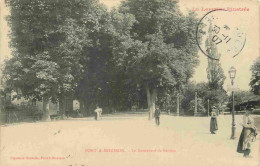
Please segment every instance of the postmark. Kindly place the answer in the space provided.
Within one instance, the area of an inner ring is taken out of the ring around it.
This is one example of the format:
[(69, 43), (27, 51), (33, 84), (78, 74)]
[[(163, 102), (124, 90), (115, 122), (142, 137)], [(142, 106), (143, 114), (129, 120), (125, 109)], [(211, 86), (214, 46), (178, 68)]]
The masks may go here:
[[(198, 46), (201, 52), (209, 58), (215, 60), (219, 60), (220, 57), (227, 56), (235, 57), (239, 55), (243, 49), (246, 43), (246, 34), (243, 26), (241, 22), (235, 12), (231, 12), (227, 10), (223, 9), (217, 9), (209, 12), (201, 18), (197, 26), (196, 33), (196, 38)], [(214, 49), (217, 54), (213, 54), (212, 51)], [(202, 42), (200, 42), (200, 37)]]

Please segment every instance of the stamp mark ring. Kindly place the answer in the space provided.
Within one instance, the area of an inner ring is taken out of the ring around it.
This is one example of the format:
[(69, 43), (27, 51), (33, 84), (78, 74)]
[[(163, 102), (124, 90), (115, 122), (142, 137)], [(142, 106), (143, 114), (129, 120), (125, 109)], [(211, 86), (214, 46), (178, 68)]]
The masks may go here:
[[(215, 60), (219, 60), (221, 56), (232, 56), (233, 58), (240, 54), (244, 47), (246, 42), (246, 36), (245, 31), (241, 22), (235, 12), (231, 12), (226, 10), (221, 9), (217, 9), (209, 12), (201, 18), (197, 26), (196, 33), (196, 40), (199, 48), (202, 52), (205, 55), (209, 58)], [(212, 53), (213, 46), (217, 53), (218, 56)]]

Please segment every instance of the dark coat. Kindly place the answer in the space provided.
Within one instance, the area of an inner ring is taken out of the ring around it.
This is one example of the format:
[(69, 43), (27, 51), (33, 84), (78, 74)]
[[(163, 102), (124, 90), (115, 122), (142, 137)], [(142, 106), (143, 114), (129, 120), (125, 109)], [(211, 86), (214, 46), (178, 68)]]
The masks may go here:
[(155, 109), (155, 113), (154, 116), (156, 117), (160, 117), (160, 113), (161, 113), (159, 109)]

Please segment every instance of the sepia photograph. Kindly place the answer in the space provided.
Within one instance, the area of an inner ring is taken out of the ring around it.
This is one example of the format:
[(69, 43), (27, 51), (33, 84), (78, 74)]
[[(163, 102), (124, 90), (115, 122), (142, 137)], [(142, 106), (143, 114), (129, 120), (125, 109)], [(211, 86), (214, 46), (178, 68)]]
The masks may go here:
[(260, 23), (260, 0), (116, 0), (0, 0), (0, 149), (0, 166), (7, 166), (260, 166)]

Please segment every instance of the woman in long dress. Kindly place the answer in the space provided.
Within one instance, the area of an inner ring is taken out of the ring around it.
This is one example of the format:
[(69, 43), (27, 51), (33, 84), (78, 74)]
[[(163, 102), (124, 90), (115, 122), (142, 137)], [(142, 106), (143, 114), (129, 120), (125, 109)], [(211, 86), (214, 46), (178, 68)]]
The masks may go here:
[(216, 108), (214, 105), (211, 113), (210, 127), (210, 131), (212, 134), (216, 134), (216, 132), (218, 129), (217, 116), (216, 112)]
[(243, 129), (240, 136), (237, 148), (237, 152), (240, 153), (244, 153), (244, 157), (250, 157), (249, 155), (251, 151), (251, 142), (254, 142), (256, 139), (257, 132), (256, 131), (256, 127), (255, 127), (253, 118), (249, 115), (249, 111), (247, 109), (246, 112), (244, 116), (243, 117)]

